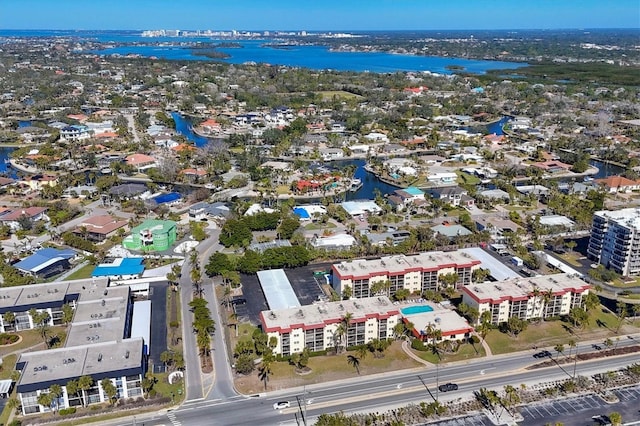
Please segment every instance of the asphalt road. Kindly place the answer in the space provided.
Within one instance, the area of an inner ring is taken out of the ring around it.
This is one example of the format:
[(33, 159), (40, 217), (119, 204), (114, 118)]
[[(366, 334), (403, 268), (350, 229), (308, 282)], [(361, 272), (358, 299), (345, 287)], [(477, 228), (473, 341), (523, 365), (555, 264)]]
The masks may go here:
[[(395, 407), (427, 400), (428, 395), (418, 376), (420, 375), (430, 389), (435, 393), (436, 383), (454, 382), (460, 386), (458, 391), (439, 394), (441, 402), (470, 397), (480, 386), (500, 390), (507, 384), (525, 384), (531, 386), (539, 382), (542, 376), (546, 382), (568, 378), (567, 372), (556, 366), (533, 370), (526, 370), (522, 368), (536, 362), (532, 355), (533, 351), (518, 353), (444, 366), (437, 371), (434, 367), (422, 368), (320, 384), (299, 388), (272, 392), (258, 396), (236, 396), (231, 398), (186, 402), (182, 407), (165, 415), (154, 415), (144, 419), (145, 425), (222, 425), (226, 426), (254, 424), (266, 425), (295, 424), (295, 416), (298, 411), (296, 397), (311, 403), (305, 407), (309, 425), (322, 413), (349, 412), (382, 412)], [(576, 371), (578, 375), (588, 375), (623, 367), (637, 361), (638, 353), (628, 355), (604, 358), (578, 363)], [(281, 410), (273, 410), (273, 403), (283, 401), (291, 401), (293, 407)], [(628, 339), (619, 346), (635, 344), (634, 340)], [(128, 424), (122, 422), (113, 424)]]

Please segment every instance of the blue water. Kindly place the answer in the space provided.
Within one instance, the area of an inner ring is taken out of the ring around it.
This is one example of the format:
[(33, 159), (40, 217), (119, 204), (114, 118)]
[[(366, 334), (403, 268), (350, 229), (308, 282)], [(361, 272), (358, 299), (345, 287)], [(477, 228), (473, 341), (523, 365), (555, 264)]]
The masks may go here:
[(172, 112), (171, 115), (175, 122), (176, 126), (176, 132), (186, 137), (190, 141), (194, 143), (198, 147), (203, 147), (209, 143), (209, 139), (204, 137), (200, 136), (193, 132), (191, 124), (189, 120), (177, 112)]
[[(220, 48), (219, 51), (229, 54), (231, 58), (215, 59), (193, 55), (188, 47), (170, 46), (125, 46), (95, 51), (92, 52), (107, 55), (116, 54), (123, 55), (134, 54), (143, 56), (174, 60), (216, 61), (237, 64), (249, 62), (264, 63), (318, 69), (363, 72), (429, 71), (442, 74), (453, 73), (445, 67), (453, 65), (463, 67), (466, 72), (481, 74), (492, 69), (514, 69), (527, 65), (521, 63), (426, 56), (407, 55), (378, 52), (332, 52), (325, 46), (292, 46), (286, 49), (277, 49), (261, 45), (272, 40), (233, 40), (243, 48)], [(206, 40), (218, 44), (224, 40)], [(160, 39), (146, 39), (147, 42), (156, 42)], [(173, 42), (189, 40), (173, 38)]]
[(507, 122), (511, 120), (511, 117), (505, 117), (507, 116), (503, 117), (498, 121), (493, 123), (487, 126), (488, 135), (489, 134), (494, 134), (494, 133), (499, 136), (504, 134), (503, 131), (503, 127)]
[(180, 194), (175, 192), (172, 192), (168, 193), (162, 194), (152, 198), (157, 204), (161, 204), (175, 201), (181, 198)]
[(404, 308), (400, 309), (403, 315), (408, 315), (421, 313), (432, 312), (433, 310), (432, 306), (426, 305), (414, 305), (416, 306), (411, 306)]

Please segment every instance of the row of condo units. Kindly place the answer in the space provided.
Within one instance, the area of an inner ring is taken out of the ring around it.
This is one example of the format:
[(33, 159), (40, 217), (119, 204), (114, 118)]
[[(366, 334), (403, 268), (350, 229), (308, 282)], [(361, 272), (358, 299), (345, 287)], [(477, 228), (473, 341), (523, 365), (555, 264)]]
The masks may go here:
[[(332, 288), (340, 294), (349, 286), (353, 289), (350, 299), (282, 309), (262, 311), (261, 318), (263, 330), (278, 342), (273, 352), (284, 355), (298, 353), (307, 348), (311, 351), (320, 351), (339, 346), (347, 347), (366, 344), (375, 339), (388, 339), (398, 334), (397, 324), (410, 324), (414, 336), (426, 340), (426, 329), (436, 327), (442, 339), (458, 340), (468, 338), (474, 328), (453, 310), (452, 305), (421, 300), (421, 296), (426, 290), (440, 290), (439, 277), (444, 274), (459, 274), (458, 288), (463, 297), (462, 301), (478, 311), (479, 315), (486, 311), (491, 312), (490, 321), (495, 325), (505, 322), (512, 316), (527, 320), (568, 315), (572, 308), (583, 305), (584, 296), (589, 292), (589, 285), (574, 274), (557, 274), (527, 278), (512, 277), (499, 281), (472, 284), (470, 275), (475, 268), (488, 267), (468, 253), (459, 250), (454, 252), (440, 252), (422, 253), (410, 256), (400, 255), (367, 260), (361, 259), (333, 264), (332, 269)], [(391, 302), (388, 295), (392, 295), (399, 289), (408, 289), (420, 303)], [(386, 282), (386, 286), (375, 286), (381, 282)]]

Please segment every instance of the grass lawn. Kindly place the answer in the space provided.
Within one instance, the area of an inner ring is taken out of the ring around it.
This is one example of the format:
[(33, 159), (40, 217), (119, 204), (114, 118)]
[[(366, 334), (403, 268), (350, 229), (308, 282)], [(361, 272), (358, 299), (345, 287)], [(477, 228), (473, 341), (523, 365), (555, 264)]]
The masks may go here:
[(289, 194), (291, 193), (291, 189), (290, 186), (284, 185), (280, 185), (275, 188), (277, 195), (284, 194)]
[(617, 287), (624, 288), (635, 287), (640, 286), (640, 278), (636, 278), (635, 280), (627, 281), (623, 281), (622, 279), (618, 278), (611, 282), (611, 284)]
[(93, 271), (96, 267), (96, 265), (90, 264), (88, 264), (77, 270), (67, 277), (66, 280), (71, 280), (84, 279), (91, 278), (91, 275)]
[[(167, 314), (166, 319), (166, 327), (168, 335), (168, 348), (171, 350), (182, 353), (183, 346), (179, 338), (181, 338), (182, 328), (180, 327), (181, 317), (180, 292), (175, 292), (169, 287), (167, 290), (167, 298), (166, 302), (167, 306), (166, 310)], [(178, 322), (178, 327), (171, 327), (172, 317)], [(172, 303), (175, 303), (175, 316), (172, 313)], [(173, 342), (177, 342), (174, 346)]]
[[(19, 343), (13, 345), (0, 347), (0, 357), (1, 357), (9, 353), (22, 351), (37, 345), (41, 345), (38, 349), (45, 349), (44, 343), (37, 328), (18, 332), (22, 339)], [(49, 336), (60, 335), (67, 330), (64, 326), (54, 326), (49, 329)]]
[(2, 362), (2, 367), (0, 370), (0, 380), (5, 380), (11, 378), (11, 373), (15, 370), (15, 366), (18, 356), (17, 354), (11, 354), (3, 357)]
[(475, 350), (472, 344), (465, 344), (461, 345), (457, 353), (451, 354), (441, 354), (442, 360), (439, 360), (437, 355), (430, 351), (421, 351), (411, 350), (417, 355), (424, 360), (435, 364), (439, 361), (442, 363), (460, 361), (476, 358), (480, 358), (486, 356), (484, 349), (480, 343), (475, 345)]
[(304, 229), (307, 230), (320, 230), (337, 228), (335, 224), (331, 222), (327, 222), (326, 224), (316, 223), (311, 223), (305, 226)]
[(180, 403), (185, 397), (184, 390), (183, 381), (179, 381), (178, 383), (172, 384), (169, 383), (168, 380), (169, 373), (163, 373), (159, 374), (153, 374), (158, 379), (157, 383), (153, 387), (158, 393), (164, 396), (171, 397), (173, 393), (174, 402)]
[(353, 93), (339, 90), (341, 91), (316, 91), (315, 93), (322, 96), (323, 100), (332, 100), (334, 97), (346, 99), (362, 99), (363, 97), (359, 95)]
[[(348, 355), (356, 356), (355, 352), (343, 352), (337, 355), (332, 354), (324, 356), (311, 357), (308, 366), (311, 370), (308, 374), (296, 374), (295, 367), (286, 362), (275, 362), (272, 367), (274, 373), (269, 379), (266, 390), (271, 391), (290, 387), (307, 385), (334, 380), (345, 379), (358, 376), (358, 372), (354, 366), (348, 362)], [(366, 375), (415, 367), (420, 365), (408, 357), (401, 347), (401, 342), (395, 341), (386, 351), (383, 358), (376, 358), (370, 353), (359, 361), (359, 374)], [(258, 369), (247, 376), (241, 376), (235, 380), (236, 387), (241, 393), (250, 394), (261, 392), (265, 392), (265, 387), (258, 377)]]
[(574, 329), (571, 324), (558, 320), (530, 324), (525, 331), (515, 338), (496, 330), (492, 330), (487, 334), (486, 339), (491, 348), (493, 354), (500, 354), (529, 349), (533, 346), (553, 346), (557, 344), (565, 344), (571, 339), (578, 341), (596, 339), (600, 338), (604, 339), (615, 336), (615, 330), (618, 324), (618, 320), (615, 316), (600, 309), (590, 313), (590, 320), (588, 325), (583, 329), (578, 328)]
[(559, 257), (560, 257), (569, 264), (573, 266), (579, 267), (582, 266), (577, 260), (577, 259), (580, 255), (573, 252), (569, 252), (559, 255)]
[(458, 176), (458, 183), (464, 184), (477, 185), (481, 183), (481, 179), (475, 176), (465, 172), (459, 171), (461, 170), (456, 170), (455, 172)]

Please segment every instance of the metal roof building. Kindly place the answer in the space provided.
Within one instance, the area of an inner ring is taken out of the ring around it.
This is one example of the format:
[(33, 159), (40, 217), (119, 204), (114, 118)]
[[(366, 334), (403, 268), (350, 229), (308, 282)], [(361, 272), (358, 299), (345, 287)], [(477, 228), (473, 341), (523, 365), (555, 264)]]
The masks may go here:
[(301, 305), (293, 290), (291, 285), (283, 269), (276, 269), (274, 270), (267, 270), (259, 271), (257, 275), (270, 310), (276, 310), (300, 307)]
[(69, 267), (69, 260), (75, 256), (76, 252), (72, 250), (60, 250), (53, 248), (44, 248), (27, 257), (14, 265), (19, 270), (24, 273), (36, 276), (47, 277), (54, 275), (63, 271)]

